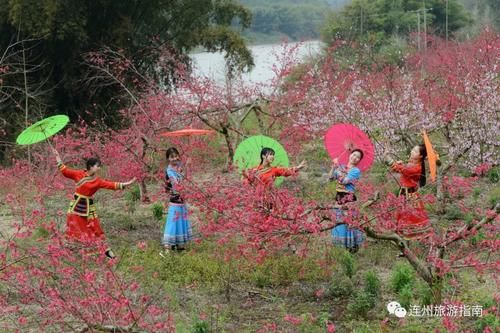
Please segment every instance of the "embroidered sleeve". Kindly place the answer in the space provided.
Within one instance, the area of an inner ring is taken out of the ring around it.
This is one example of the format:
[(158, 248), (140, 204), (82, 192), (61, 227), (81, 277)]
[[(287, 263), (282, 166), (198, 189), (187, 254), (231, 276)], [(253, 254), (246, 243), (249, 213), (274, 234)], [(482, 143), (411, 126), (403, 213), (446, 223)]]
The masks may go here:
[(118, 182), (114, 182), (107, 180), (99, 179), (99, 188), (113, 190), (120, 190), (124, 188), (124, 187), (123, 183)]
[(342, 177), (345, 176), (345, 170), (343, 166), (339, 166), (335, 168), (329, 178), (330, 181), (337, 180), (338, 180)]
[(296, 169), (292, 168), (285, 168), (277, 167), (273, 169), (274, 176), (278, 177), (281, 176), (287, 177), (293, 175), (297, 173)]
[(391, 167), (392, 169), (393, 170), (407, 177), (416, 177), (420, 176), (421, 172), (421, 168), (419, 165), (411, 166), (394, 163)]
[(347, 185), (345, 184), (353, 183), (353, 184), (358, 180), (359, 180), (361, 173), (359, 169), (357, 168), (351, 168), (345, 177), (340, 181), (341, 183)]
[(66, 165), (60, 162), (56, 164), (60, 172), (67, 178), (73, 179), (73, 180), (77, 181), (81, 178), (83, 177), (84, 172), (80, 170), (76, 170), (68, 168)]

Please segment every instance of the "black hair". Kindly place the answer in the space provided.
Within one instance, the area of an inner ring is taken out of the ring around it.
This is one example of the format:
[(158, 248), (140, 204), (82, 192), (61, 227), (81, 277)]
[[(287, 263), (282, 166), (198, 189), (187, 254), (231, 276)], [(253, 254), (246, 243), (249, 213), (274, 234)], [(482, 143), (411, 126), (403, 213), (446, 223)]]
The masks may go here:
[(90, 170), (90, 168), (96, 165), (103, 165), (98, 157), (92, 157), (86, 160), (86, 169), (89, 170)]
[(360, 161), (363, 159), (364, 155), (363, 151), (360, 149), (356, 149), (352, 150), (350, 154), (354, 153), (355, 152), (359, 152), (360, 154)]
[(426, 156), (427, 158), (427, 153), (426, 148), (424, 144), (419, 144), (421, 145), (418, 145), (421, 158), (421, 173), (419, 181), (419, 186), (421, 187), (425, 186), (426, 182), (426, 178), (425, 161)]
[(173, 154), (180, 156), (179, 152), (175, 147), (171, 147), (166, 150), (166, 159), (168, 160), (170, 156), (175, 155)]
[(275, 155), (275, 151), (273, 149), (268, 147), (264, 147), (261, 151), (260, 156), (261, 161), (260, 163), (262, 166), (264, 158), (264, 157), (270, 154), (273, 155)]

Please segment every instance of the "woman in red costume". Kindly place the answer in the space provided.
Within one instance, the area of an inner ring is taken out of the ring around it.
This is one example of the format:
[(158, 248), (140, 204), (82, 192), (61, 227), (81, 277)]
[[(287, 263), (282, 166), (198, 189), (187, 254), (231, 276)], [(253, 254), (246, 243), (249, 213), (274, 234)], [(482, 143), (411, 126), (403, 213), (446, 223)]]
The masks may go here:
[(266, 186), (271, 186), (276, 178), (281, 176), (286, 177), (293, 175), (295, 175), (298, 171), (306, 166), (305, 161), (302, 161), (298, 166), (290, 168), (278, 167), (271, 166), (274, 160), (275, 155), (275, 151), (271, 148), (266, 147), (261, 150), (260, 157), (261, 161), (259, 165), (255, 168), (243, 171), (243, 175), (246, 180), (249, 184), (254, 184), (258, 183), (262, 184)]
[(268, 189), (273, 186), (274, 180), (278, 177), (288, 177), (297, 174), (297, 172), (306, 166), (305, 161), (302, 161), (298, 166), (289, 168), (271, 166), (275, 156), (275, 151), (271, 148), (266, 147), (261, 150), (260, 156), (261, 162), (257, 167), (243, 171), (243, 175), (245, 183), (257, 186), (263, 186), (264, 193), (263, 202), (263, 206), (268, 210), (272, 209), (273, 205), (268, 195)]
[[(102, 164), (98, 158), (89, 158), (86, 162), (86, 170), (79, 170), (71, 169), (64, 165), (57, 150), (53, 149), (57, 162), (58, 169), (66, 178), (70, 178), (76, 182), (76, 189), (74, 194), (74, 198), (71, 202), (67, 214), (67, 225), (66, 236), (71, 239), (82, 241), (87, 241), (99, 239), (104, 239), (104, 234), (101, 228), (99, 219), (96, 212), (92, 196), (100, 189), (105, 189), (116, 190), (123, 189), (136, 181), (136, 178), (124, 183), (108, 181), (96, 176)], [(107, 257), (114, 258), (115, 256), (112, 251), (108, 248), (105, 253)]]
[(425, 145), (417, 145), (411, 150), (409, 162), (405, 165), (402, 161), (395, 162), (389, 159), (388, 162), (393, 171), (400, 173), (400, 188), (399, 195), (405, 197), (408, 206), (396, 214), (397, 226), (397, 232), (402, 235), (405, 239), (420, 239), (428, 237), (432, 231), (429, 219), (423, 204), (418, 195), (418, 189), (426, 184), (425, 165), (424, 161), (427, 156)]

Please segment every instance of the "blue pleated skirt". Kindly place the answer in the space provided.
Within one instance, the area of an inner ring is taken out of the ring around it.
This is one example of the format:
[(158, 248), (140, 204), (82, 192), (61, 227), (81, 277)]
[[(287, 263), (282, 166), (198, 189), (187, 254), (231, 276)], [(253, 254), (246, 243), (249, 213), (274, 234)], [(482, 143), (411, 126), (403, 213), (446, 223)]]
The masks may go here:
[[(363, 231), (357, 228), (350, 227), (344, 223), (342, 224), (338, 224), (331, 232), (334, 245), (348, 249), (355, 249), (360, 247), (363, 243), (365, 239), (365, 235)], [(339, 209), (335, 209), (336, 213), (337, 221), (341, 223), (343, 212)]]
[(333, 244), (337, 246), (342, 247), (349, 249), (359, 248), (363, 244), (365, 237), (364, 233), (360, 230), (356, 228), (352, 228), (344, 224), (340, 224), (335, 227), (332, 231)]
[(163, 239), (161, 244), (170, 246), (177, 245), (183, 245), (187, 243), (192, 240), (193, 236), (192, 231), (190, 224), (188, 220), (187, 208), (185, 204), (169, 203), (169, 206), (165, 225)]

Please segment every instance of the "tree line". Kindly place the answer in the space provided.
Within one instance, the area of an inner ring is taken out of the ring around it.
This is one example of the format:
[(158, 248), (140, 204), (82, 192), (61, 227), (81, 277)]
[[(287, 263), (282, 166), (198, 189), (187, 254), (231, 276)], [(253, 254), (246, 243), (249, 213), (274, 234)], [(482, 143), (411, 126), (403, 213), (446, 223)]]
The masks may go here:
[[(189, 66), (188, 53), (199, 45), (210, 51), (226, 51), (229, 67), (243, 71), (253, 65), (252, 56), (240, 34), (241, 30), (251, 24), (251, 14), (249, 10), (235, 1), (211, 0), (172, 1), (168, 0), (96, 1), (43, 0), (34, 2), (28, 0), (0, 1), (0, 122), (1, 140), (0, 159), (20, 128), (44, 115), (58, 113), (67, 114), (74, 119), (79, 117), (92, 120), (102, 120), (109, 125), (117, 125), (120, 119), (116, 111), (128, 105), (129, 101), (118, 97), (116, 92), (123, 88), (112, 84), (95, 86), (99, 74), (94, 73), (88, 63), (91, 53), (107, 48), (118, 51), (127, 58), (132, 60), (139, 70), (152, 76), (166, 88), (174, 86), (179, 62)], [(127, 74), (124, 68), (123, 75)]]

